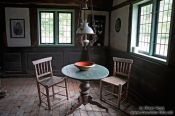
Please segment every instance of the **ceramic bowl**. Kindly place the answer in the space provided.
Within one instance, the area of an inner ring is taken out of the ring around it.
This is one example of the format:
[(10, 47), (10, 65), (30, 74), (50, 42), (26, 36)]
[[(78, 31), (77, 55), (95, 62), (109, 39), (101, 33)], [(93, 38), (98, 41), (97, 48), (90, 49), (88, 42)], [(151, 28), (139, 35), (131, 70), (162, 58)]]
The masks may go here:
[(88, 61), (81, 61), (79, 62), (75, 62), (74, 65), (81, 70), (87, 70), (95, 66), (96, 65), (92, 62)]

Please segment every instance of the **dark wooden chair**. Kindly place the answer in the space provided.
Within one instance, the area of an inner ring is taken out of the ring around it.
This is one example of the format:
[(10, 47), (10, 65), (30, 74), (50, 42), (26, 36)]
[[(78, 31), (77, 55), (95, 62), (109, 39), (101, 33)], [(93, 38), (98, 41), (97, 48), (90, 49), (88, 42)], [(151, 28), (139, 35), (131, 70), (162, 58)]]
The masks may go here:
[[(41, 105), (41, 103), (45, 103), (48, 107), (49, 110), (51, 110), (51, 107), (50, 96), (54, 96), (52, 97), (54, 98), (56, 94), (60, 95), (60, 92), (63, 92), (61, 91), (57, 92), (54, 91), (54, 87), (60, 87), (65, 89), (66, 93), (65, 95), (61, 94), (61, 95), (66, 96), (68, 101), (67, 81), (68, 80), (64, 77), (58, 77), (53, 75), (52, 67), (51, 60), (52, 62), (52, 57), (47, 57), (45, 58), (44, 58), (33, 61), (32, 62), (35, 68), (36, 79), (38, 92), (39, 98), (39, 105)], [(49, 89), (52, 88), (53, 95), (49, 95)], [(41, 91), (41, 86), (43, 86), (44, 87), (46, 92)], [(47, 98), (46, 100), (44, 99)], [(47, 103), (46, 101), (47, 99)]]
[[(120, 103), (127, 99), (128, 93), (129, 81), (131, 69), (133, 62), (133, 60), (131, 59), (127, 59), (123, 58), (113, 57), (114, 64), (113, 71), (113, 76), (110, 76), (101, 80), (100, 83), (100, 99), (105, 102), (114, 106), (120, 108)], [(112, 99), (111, 97), (112, 95)]]

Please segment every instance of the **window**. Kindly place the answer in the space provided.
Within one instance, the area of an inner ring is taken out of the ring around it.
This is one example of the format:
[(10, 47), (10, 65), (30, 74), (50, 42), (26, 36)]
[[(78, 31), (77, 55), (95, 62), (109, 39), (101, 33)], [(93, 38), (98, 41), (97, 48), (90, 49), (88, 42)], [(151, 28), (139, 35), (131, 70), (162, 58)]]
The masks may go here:
[(40, 12), (40, 42), (41, 44), (50, 43), (54, 43), (54, 13), (50, 12)]
[(40, 31), (39, 37), (39, 41), (40, 45), (56, 45), (69, 44), (73, 44), (73, 32), (74, 28), (73, 24), (73, 17), (74, 13), (73, 10), (64, 10), (66, 11), (60, 10), (39, 10), (38, 14), (39, 16), (39, 33)]
[(151, 26), (152, 20), (152, 4), (148, 4), (148, 5), (141, 6), (139, 9), (139, 22), (140, 20), (138, 27), (138, 38), (137, 43), (138, 41), (137, 45), (141, 48), (139, 49), (147, 53), (149, 52), (150, 45), (151, 35), (151, 28), (152, 24)]
[[(132, 31), (132, 35), (131, 40), (131, 47), (135, 49), (131, 51), (133, 52), (141, 54), (146, 54), (144, 55), (155, 57), (155, 58), (166, 59), (168, 54), (168, 46), (170, 35), (170, 24), (171, 20), (172, 4), (173, 0), (156, 0), (145, 3), (134, 5), (133, 8), (132, 26), (132, 30), (136, 30), (134, 31)], [(138, 18), (135, 20), (136, 16)], [(136, 39), (132, 39), (135, 37)], [(132, 42), (133, 40), (135, 41), (133, 42)]]

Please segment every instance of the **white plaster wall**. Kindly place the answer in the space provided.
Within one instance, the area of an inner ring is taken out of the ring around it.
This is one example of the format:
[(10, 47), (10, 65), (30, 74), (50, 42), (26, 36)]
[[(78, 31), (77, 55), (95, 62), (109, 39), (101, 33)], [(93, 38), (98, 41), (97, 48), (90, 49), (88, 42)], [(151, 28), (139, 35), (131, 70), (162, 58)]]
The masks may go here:
[[(6, 26), (6, 31), (7, 43), (8, 47), (24, 47), (31, 46), (30, 31), (29, 15), (29, 9), (27, 8), (18, 8), (6, 7), (5, 10)], [(10, 19), (24, 19), (25, 21), (25, 38), (11, 38), (10, 35)]]
[[(114, 49), (116, 49), (122, 51), (127, 51), (127, 47), (128, 35), (128, 28), (129, 12), (129, 5), (126, 6), (116, 10), (112, 11), (111, 16), (111, 22), (110, 26), (111, 24), (110, 39), (110, 47)], [(115, 29), (115, 22), (117, 18), (120, 18), (121, 20), (121, 28), (119, 32), (116, 32)]]
[(113, 6), (119, 5), (121, 3), (126, 1), (128, 0), (113, 0)]

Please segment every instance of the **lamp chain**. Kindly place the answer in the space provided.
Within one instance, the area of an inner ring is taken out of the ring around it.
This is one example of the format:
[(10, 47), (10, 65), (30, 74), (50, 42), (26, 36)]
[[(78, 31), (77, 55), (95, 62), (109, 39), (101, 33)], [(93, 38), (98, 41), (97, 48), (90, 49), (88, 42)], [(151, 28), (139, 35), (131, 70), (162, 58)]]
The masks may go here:
[[(90, 0), (91, 12), (92, 29), (93, 30), (95, 34), (89, 35), (87, 37), (87, 34), (83, 35), (85, 34), (81, 34), (78, 36), (78, 40), (81, 45), (85, 47), (87, 47), (89, 43), (92, 47), (94, 43), (98, 40), (98, 36), (96, 34), (96, 27), (94, 18), (93, 5), (92, 0)], [(80, 6), (80, 8), (77, 26), (79, 27), (83, 26), (82, 24), (86, 23), (87, 19), (86, 21), (86, 15), (85, 11), (88, 10), (88, 0), (82, 0)], [(83, 9), (83, 13), (82, 11)]]

